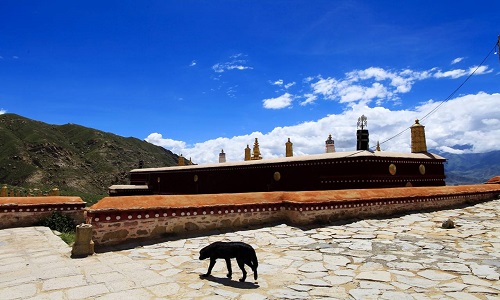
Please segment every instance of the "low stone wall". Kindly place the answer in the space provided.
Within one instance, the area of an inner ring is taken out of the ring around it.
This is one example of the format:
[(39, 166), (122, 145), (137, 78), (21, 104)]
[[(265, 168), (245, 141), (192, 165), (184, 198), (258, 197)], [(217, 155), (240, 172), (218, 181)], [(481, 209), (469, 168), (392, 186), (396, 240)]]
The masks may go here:
[(93, 224), (93, 239), (97, 246), (118, 244), (133, 239), (150, 239), (174, 233), (196, 232), (217, 229), (228, 229), (254, 225), (262, 225), (279, 222), (283, 222), (293, 225), (304, 225), (328, 223), (346, 219), (357, 218), (383, 217), (398, 213), (428, 209), (440, 209), (468, 203), (472, 204), (498, 198), (500, 194), (500, 185), (473, 185), (469, 186), (439, 187), (418, 187), (379, 189), (337, 190), (328, 191), (288, 192), (202, 195), (166, 195), (109, 197), (103, 199), (90, 208), (87, 213), (87, 223)]
[(0, 197), (0, 229), (18, 227), (32, 226), (43, 219), (49, 216), (54, 212), (59, 212), (70, 216), (74, 219), (76, 224), (82, 223), (85, 219), (84, 216), (85, 202), (79, 197), (53, 196), (45, 196), (41, 197)]

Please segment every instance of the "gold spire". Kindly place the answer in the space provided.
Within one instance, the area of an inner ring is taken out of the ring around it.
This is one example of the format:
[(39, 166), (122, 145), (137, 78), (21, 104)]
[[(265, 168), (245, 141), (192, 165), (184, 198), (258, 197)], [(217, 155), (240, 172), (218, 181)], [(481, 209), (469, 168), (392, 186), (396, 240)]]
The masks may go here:
[(381, 151), (379, 140), (378, 142), (377, 140), (376, 151)]
[(255, 140), (253, 148), (253, 153), (251, 159), (252, 160), (261, 160), (262, 158), (260, 152), (258, 140), (256, 137)]

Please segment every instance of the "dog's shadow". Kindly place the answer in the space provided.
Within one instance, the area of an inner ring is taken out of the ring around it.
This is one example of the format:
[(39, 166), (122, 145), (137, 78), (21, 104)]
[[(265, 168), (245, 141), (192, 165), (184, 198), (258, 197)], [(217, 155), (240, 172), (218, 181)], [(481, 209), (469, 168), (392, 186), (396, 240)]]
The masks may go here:
[(221, 278), (222, 277), (215, 277), (211, 275), (210, 276), (204, 277), (200, 274), (200, 279), (205, 280), (207, 280), (218, 283), (223, 285), (241, 289), (254, 289), (259, 288), (259, 285), (255, 283), (251, 282), (241, 282), (237, 280), (233, 280), (229, 278), (225, 277)]

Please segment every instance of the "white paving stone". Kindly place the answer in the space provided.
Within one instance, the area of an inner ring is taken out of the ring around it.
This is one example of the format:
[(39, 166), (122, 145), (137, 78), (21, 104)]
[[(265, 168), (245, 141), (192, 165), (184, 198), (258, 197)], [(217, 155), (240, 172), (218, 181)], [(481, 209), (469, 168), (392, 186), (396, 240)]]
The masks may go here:
[(321, 287), (329, 287), (333, 286), (331, 284), (324, 281), (325, 280), (317, 279), (304, 279), (297, 282), (295, 283), (302, 285), (312, 286)]
[(29, 284), (24, 284), (16, 286), (8, 287), (0, 289), (0, 298), (5, 300), (16, 299), (21, 299), (33, 296), (35, 295), (37, 291), (36, 284), (31, 283)]
[(42, 289), (42, 291), (46, 291), (60, 289), (72, 288), (74, 287), (86, 285), (86, 282), (83, 275), (76, 275), (72, 276), (49, 279), (43, 282)]
[(395, 299), (400, 300), (411, 300), (415, 299), (413, 296), (404, 292), (399, 292), (389, 291), (385, 291), (387, 292), (383, 292), (381, 296), (380, 294), (380, 299), (384, 299), (393, 300)]
[(432, 280), (439, 281), (443, 281), (450, 280), (457, 277), (455, 275), (445, 272), (433, 270), (425, 270), (417, 273), (419, 275), (425, 278)]
[(328, 270), (324, 267), (323, 263), (317, 262), (308, 262), (310, 263), (306, 263), (299, 267), (298, 270), (304, 272), (310, 272), (308, 273), (315, 272), (324, 272)]
[(345, 266), (350, 263), (351, 263), (351, 260), (348, 258), (343, 256), (335, 255), (323, 255), (323, 260), (325, 264), (337, 266)]
[(495, 270), (493, 267), (484, 265), (479, 265), (475, 263), (472, 263), (468, 265), (471, 269), (473, 274), (481, 278), (485, 278), (491, 280), (499, 280), (500, 275)]
[(446, 294), (450, 297), (453, 299), (462, 300), (479, 300), (482, 298), (476, 297), (476, 296), (469, 293), (463, 292), (451, 292)]
[(328, 276), (324, 277), (324, 281), (325, 280), (331, 284), (331, 285), (336, 286), (351, 282), (353, 281), (353, 277), (351, 276), (342, 276), (330, 275), (332, 276)]
[(464, 289), (469, 286), (466, 284), (455, 282), (449, 282), (451, 283), (447, 283), (441, 284), (437, 287), (441, 290), (445, 292), (458, 292), (464, 290)]
[(360, 272), (355, 278), (355, 279), (366, 280), (377, 281), (386, 282), (390, 282), (391, 280), (391, 273), (390, 273), (386, 271), (363, 271), (365, 272)]
[(104, 294), (110, 292), (104, 283), (100, 283), (100, 284), (89, 285), (68, 289), (66, 292), (68, 299), (87, 299), (92, 298), (96, 296)]
[(358, 289), (353, 289), (349, 290), (349, 294), (355, 299), (358, 300), (365, 300), (378, 299), (381, 293), (379, 290), (373, 289), (362, 289), (356, 288)]
[(396, 279), (398, 282), (406, 284), (415, 287), (424, 288), (430, 288), (435, 286), (439, 283), (434, 281), (423, 278), (408, 277), (404, 276), (396, 275)]
[(465, 265), (461, 263), (457, 263), (448, 262), (444, 263), (439, 263), (437, 264), (440, 269), (444, 271), (451, 271), (456, 272), (462, 274), (470, 274), (471, 272), (471, 270)]

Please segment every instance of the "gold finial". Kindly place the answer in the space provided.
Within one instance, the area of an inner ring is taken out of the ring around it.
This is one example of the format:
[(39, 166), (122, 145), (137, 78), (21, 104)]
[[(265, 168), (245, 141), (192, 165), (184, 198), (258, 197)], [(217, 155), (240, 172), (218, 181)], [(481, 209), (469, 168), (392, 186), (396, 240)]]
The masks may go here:
[(378, 142), (377, 140), (376, 151), (381, 151), (380, 146), (379, 140)]
[(258, 160), (262, 159), (259, 147), (258, 139), (256, 137), (255, 140), (253, 150), (253, 154), (251, 158), (253, 160)]

